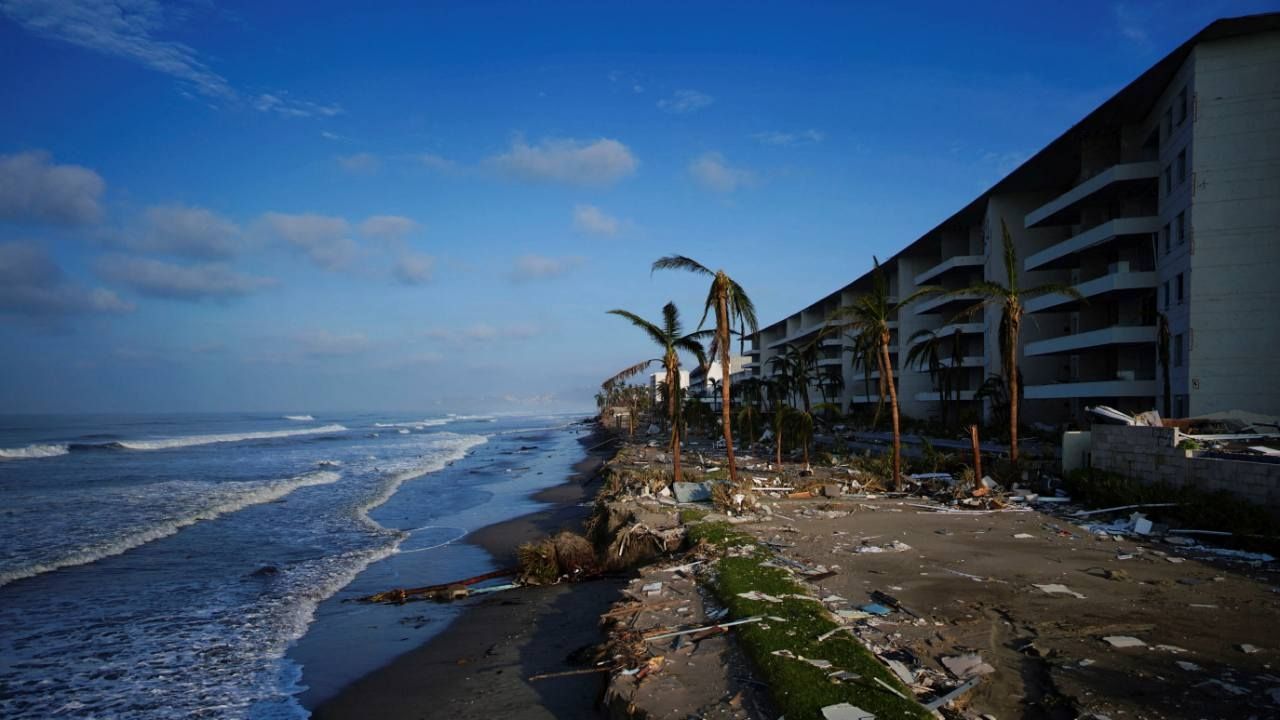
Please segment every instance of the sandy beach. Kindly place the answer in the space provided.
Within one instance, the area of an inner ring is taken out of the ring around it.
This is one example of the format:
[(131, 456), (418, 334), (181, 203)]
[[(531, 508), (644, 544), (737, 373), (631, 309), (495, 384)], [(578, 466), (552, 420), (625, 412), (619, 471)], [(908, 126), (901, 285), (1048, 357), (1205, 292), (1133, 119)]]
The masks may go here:
[[(566, 657), (578, 649), (601, 641), (596, 620), (616, 598), (622, 580), (604, 579), (580, 584), (524, 589), (469, 602), (465, 611), (443, 633), (356, 681), (313, 710), (313, 717), (324, 720), (378, 717), (392, 720), (445, 717), (456, 718), (512, 718), (595, 717), (602, 676), (590, 674), (530, 682), (528, 676), (574, 668)], [(484, 549), (503, 565), (514, 564), (514, 549), (520, 544), (566, 527), (578, 531), (598, 486), (593, 480), (596, 469), (614, 452), (611, 444), (588, 451), (566, 482), (538, 493), (533, 499), (553, 505), (546, 510), (482, 528), (469, 535), (465, 541)], [(605, 439), (594, 432), (580, 440), (584, 448), (591, 448)]]

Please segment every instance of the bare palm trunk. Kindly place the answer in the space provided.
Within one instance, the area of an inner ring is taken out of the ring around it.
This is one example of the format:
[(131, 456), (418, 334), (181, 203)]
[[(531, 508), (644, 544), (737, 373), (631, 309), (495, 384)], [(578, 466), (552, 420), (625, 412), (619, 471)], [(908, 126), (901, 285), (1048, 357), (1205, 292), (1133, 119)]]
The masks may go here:
[(884, 331), (881, 338), (881, 362), (884, 368), (882, 376), (887, 378), (887, 383), (890, 402), (892, 429), (893, 461), (893, 480), (895, 491), (900, 491), (902, 486), (901, 477), (901, 446), (898, 404), (889, 351), (890, 334)]
[(1008, 380), (1010, 421), (1010, 460), (1016, 466), (1019, 460), (1018, 441), (1019, 387), (1017, 352), (1020, 328), (1021, 311), (1019, 307), (1010, 311), (1009, 318), (1009, 342), (1010, 368)]
[[(781, 418), (779, 417), (775, 423), (776, 459), (776, 463), (780, 470), (782, 465), (782, 441), (783, 423)], [(780, 407), (777, 412), (781, 414), (783, 408)]]
[(720, 361), (722, 373), (721, 384), (721, 404), (723, 431), (726, 444), (726, 453), (730, 482), (734, 486), (738, 486), (738, 477), (734, 452), (731, 423), (730, 388), (729, 328), (727, 299), (722, 291), (718, 299), (716, 308), (719, 339)]
[(681, 453), (678, 410), (678, 397), (680, 380), (679, 375), (678, 362), (669, 362), (667, 364), (667, 384), (669, 400), (669, 410), (672, 429), (671, 440), (671, 447), (673, 455), (673, 482), (682, 482), (681, 467)]

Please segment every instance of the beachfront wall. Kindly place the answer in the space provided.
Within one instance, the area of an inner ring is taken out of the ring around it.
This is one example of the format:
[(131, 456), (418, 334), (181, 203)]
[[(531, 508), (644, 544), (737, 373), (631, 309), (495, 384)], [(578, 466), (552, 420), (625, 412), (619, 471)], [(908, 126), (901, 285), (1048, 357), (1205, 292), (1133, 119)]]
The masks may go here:
[(1091, 466), (1095, 469), (1116, 473), (1144, 483), (1162, 483), (1176, 487), (1188, 486), (1207, 492), (1225, 491), (1250, 502), (1280, 510), (1280, 464), (1200, 457), (1194, 451), (1177, 448), (1181, 433), (1175, 428), (1093, 425), (1091, 433)]

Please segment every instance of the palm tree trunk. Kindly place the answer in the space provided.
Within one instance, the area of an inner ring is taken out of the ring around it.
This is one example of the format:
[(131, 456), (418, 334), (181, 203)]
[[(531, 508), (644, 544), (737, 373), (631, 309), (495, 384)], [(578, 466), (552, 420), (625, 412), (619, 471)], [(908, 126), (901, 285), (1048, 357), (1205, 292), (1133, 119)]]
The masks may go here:
[(1010, 368), (1008, 380), (1009, 394), (1010, 426), (1010, 460), (1016, 467), (1019, 455), (1018, 451), (1019, 375), (1017, 359), (1017, 352), (1020, 328), (1021, 309), (1010, 310), (1009, 319), (1009, 342)]
[(723, 291), (719, 294), (716, 307), (717, 319), (717, 329), (719, 336), (720, 361), (722, 373), (721, 388), (722, 420), (730, 482), (732, 486), (737, 487), (738, 477), (734, 452), (731, 423), (730, 382), (730, 366), (729, 347), (730, 339), (726, 297)]
[(682, 481), (681, 468), (681, 453), (678, 408), (678, 398), (680, 382), (678, 360), (673, 361), (669, 356), (667, 364), (667, 384), (669, 400), (669, 411), (672, 430), (671, 439), (671, 448), (673, 455), (673, 481), (678, 482)]
[(890, 336), (887, 331), (882, 334), (880, 346), (881, 362), (884, 368), (881, 377), (887, 377), (887, 383), (890, 400), (893, 448), (893, 480), (895, 491), (900, 491), (902, 486), (901, 477), (901, 447), (899, 413), (896, 390), (893, 379), (893, 374), (889, 349)]

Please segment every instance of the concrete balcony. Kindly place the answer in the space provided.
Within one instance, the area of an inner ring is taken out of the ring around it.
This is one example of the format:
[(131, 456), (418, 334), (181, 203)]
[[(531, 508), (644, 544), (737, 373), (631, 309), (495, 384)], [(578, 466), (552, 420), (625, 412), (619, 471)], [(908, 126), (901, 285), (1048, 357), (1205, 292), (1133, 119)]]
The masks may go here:
[(947, 259), (927, 270), (915, 276), (913, 280), (916, 285), (923, 285), (953, 270), (971, 267), (981, 267), (986, 263), (983, 255), (957, 255)]
[(1024, 346), (1024, 356), (1037, 356), (1074, 353), (1087, 348), (1117, 345), (1155, 343), (1157, 339), (1157, 328), (1153, 326), (1113, 326), (1105, 328), (1028, 343)]
[[(960, 358), (960, 363), (953, 367), (965, 368), (981, 368), (985, 367), (985, 358), (982, 356), (964, 356)], [(952, 357), (943, 357), (939, 359), (940, 366), (945, 369), (953, 368)], [(922, 372), (928, 372), (927, 368)]]
[[(941, 391), (928, 391), (926, 392), (919, 392), (914, 394), (914, 400), (921, 402), (942, 402)], [(963, 390), (959, 391), (954, 391), (948, 395), (950, 400), (971, 401), (974, 399), (975, 391), (971, 390)]]
[[(980, 322), (963, 322), (961, 323), (951, 323), (940, 327), (933, 331), (935, 335), (941, 338), (950, 338), (957, 330), (963, 334), (984, 334), (984, 325)], [(909, 347), (921, 343), (927, 341), (928, 337), (918, 337), (909, 343)]]
[(818, 360), (817, 365), (820, 367), (824, 367), (841, 366), (844, 362), (843, 358), (835, 357), (837, 358), (823, 358)]
[(1071, 256), (1086, 249), (1106, 243), (1118, 237), (1130, 235), (1143, 235), (1158, 232), (1160, 225), (1160, 218), (1152, 216), (1117, 218), (1100, 224), (1090, 229), (1029, 256), (1024, 260), (1024, 269), (1028, 271), (1043, 268), (1061, 267), (1070, 263)]
[(1024, 388), (1024, 398), (1028, 400), (1084, 398), (1133, 397), (1156, 397), (1159, 392), (1157, 380), (1105, 380), (1103, 381), (1082, 381), (1028, 386)]
[(961, 293), (953, 296), (946, 294), (929, 297), (916, 304), (914, 311), (917, 315), (936, 313), (941, 313), (947, 310), (954, 312), (960, 312), (972, 306), (984, 297), (975, 293)]
[[(1157, 286), (1156, 272), (1133, 272), (1126, 270), (1122, 271), (1118, 269), (1106, 275), (1073, 286), (1086, 300), (1113, 295), (1119, 295), (1151, 289)], [(1026, 302), (1024, 308), (1027, 313), (1034, 313), (1049, 310), (1056, 312), (1068, 312), (1076, 309), (1081, 302), (1064, 294), (1054, 294), (1034, 298)]]
[(1026, 215), (1024, 221), (1024, 227), (1031, 228), (1043, 224), (1050, 224), (1059, 214), (1093, 195), (1113, 186), (1138, 181), (1148, 181), (1158, 178), (1160, 171), (1159, 163), (1154, 161), (1118, 164), (1106, 169), (1081, 183)]

